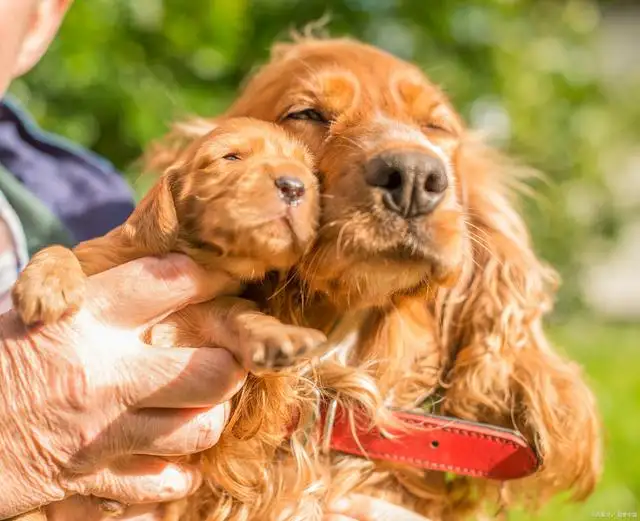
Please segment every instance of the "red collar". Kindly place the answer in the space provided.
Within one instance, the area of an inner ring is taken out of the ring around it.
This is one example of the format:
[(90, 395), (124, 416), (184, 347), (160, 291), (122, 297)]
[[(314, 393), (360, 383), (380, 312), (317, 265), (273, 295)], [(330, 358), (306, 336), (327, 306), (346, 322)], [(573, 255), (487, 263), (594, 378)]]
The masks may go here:
[(377, 428), (369, 429), (356, 425), (353, 430), (347, 412), (334, 401), (321, 407), (320, 423), (316, 427), (320, 434), (320, 442), (325, 451), (329, 450), (375, 460), (397, 463), (419, 468), (504, 481), (526, 477), (536, 471), (540, 463), (538, 456), (522, 435), (509, 429), (447, 417), (392, 409), (391, 413), (407, 427), (403, 430), (389, 429), (390, 436), (383, 435)]

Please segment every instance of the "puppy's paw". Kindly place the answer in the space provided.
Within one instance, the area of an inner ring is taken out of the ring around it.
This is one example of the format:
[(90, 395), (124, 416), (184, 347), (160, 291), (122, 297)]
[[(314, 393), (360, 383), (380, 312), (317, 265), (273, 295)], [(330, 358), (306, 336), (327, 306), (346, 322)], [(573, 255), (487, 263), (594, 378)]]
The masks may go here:
[(55, 270), (44, 270), (36, 274), (23, 274), (13, 288), (12, 295), (14, 308), (26, 325), (33, 325), (39, 323), (52, 323), (58, 321), (66, 312), (77, 310), (82, 304), (85, 294), (86, 276), (82, 273), (59, 273)]
[(252, 328), (251, 334), (247, 337), (242, 348), (245, 354), (245, 358), (250, 358), (252, 372), (257, 372), (291, 366), (299, 356), (326, 341), (326, 336), (321, 332), (314, 329), (282, 324), (276, 321), (272, 323), (263, 324), (259, 327)]
[(85, 295), (87, 279), (75, 257), (69, 260), (66, 254), (62, 258), (54, 253), (50, 255), (43, 255), (39, 253), (23, 271), (13, 288), (12, 293), (13, 306), (25, 324), (29, 326), (40, 323), (53, 323), (60, 319), (65, 313), (76, 310), (81, 306)]

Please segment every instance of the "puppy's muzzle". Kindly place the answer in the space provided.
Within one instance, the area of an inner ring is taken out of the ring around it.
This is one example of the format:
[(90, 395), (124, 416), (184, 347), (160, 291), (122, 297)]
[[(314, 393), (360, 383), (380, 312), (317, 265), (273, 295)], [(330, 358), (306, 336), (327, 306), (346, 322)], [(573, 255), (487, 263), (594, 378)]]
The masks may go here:
[(290, 206), (297, 206), (301, 201), (305, 193), (305, 186), (302, 180), (293, 176), (283, 176), (276, 178), (274, 182), (279, 192), (280, 197)]

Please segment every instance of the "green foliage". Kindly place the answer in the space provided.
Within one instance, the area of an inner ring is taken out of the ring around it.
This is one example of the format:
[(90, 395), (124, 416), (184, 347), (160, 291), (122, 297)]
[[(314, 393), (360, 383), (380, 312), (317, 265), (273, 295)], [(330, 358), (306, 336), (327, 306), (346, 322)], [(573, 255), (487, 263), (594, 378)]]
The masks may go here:
[(614, 198), (602, 166), (616, 158), (638, 132), (640, 104), (625, 104), (623, 91), (615, 81), (602, 79), (598, 47), (602, 14), (596, 1), (516, 0), (433, 1), (419, 0), (135, 0), (95, 0), (74, 3), (57, 41), (46, 58), (28, 77), (14, 84), (14, 93), (24, 100), (46, 128), (65, 135), (101, 153), (125, 171), (150, 139), (161, 135), (171, 120), (189, 113), (213, 115), (223, 110), (234, 96), (243, 77), (267, 56), (271, 42), (287, 37), (289, 30), (331, 14), (330, 33), (354, 35), (418, 63), (450, 94), (459, 110), (473, 123), (483, 120), (498, 130), (497, 143), (547, 174), (547, 180), (535, 183), (538, 196), (525, 206), (539, 252), (561, 271), (565, 281), (559, 309), (574, 309), (580, 304), (577, 278), (584, 252), (614, 240), (623, 216), (613, 205)]

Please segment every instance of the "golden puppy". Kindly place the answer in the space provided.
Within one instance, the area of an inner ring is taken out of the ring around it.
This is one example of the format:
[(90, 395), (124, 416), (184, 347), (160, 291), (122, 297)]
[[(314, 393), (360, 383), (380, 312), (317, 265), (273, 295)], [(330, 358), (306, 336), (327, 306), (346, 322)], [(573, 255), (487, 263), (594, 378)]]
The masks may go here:
[[(14, 307), (27, 325), (56, 321), (83, 301), (86, 277), (143, 256), (180, 252), (188, 255), (211, 272), (211, 281), (227, 280), (225, 294), (238, 294), (243, 283), (261, 279), (269, 271), (288, 271), (314, 241), (318, 217), (319, 195), (311, 157), (306, 148), (276, 125), (246, 118), (222, 120), (179, 154), (124, 224), (103, 237), (84, 242), (71, 251), (59, 246), (48, 247), (36, 254), (19, 278), (13, 290)], [(324, 340), (322, 333), (300, 327), (282, 325), (274, 319), (261, 315), (251, 303), (229, 296), (183, 310), (170, 319), (172, 324), (182, 324), (183, 337), (171, 336), (180, 345), (206, 345), (211, 342), (204, 331), (194, 331), (187, 326), (195, 322), (226, 332), (234, 337), (235, 355), (247, 368), (270, 367)], [(158, 344), (169, 338), (169, 332), (160, 325), (150, 335), (151, 342)]]

